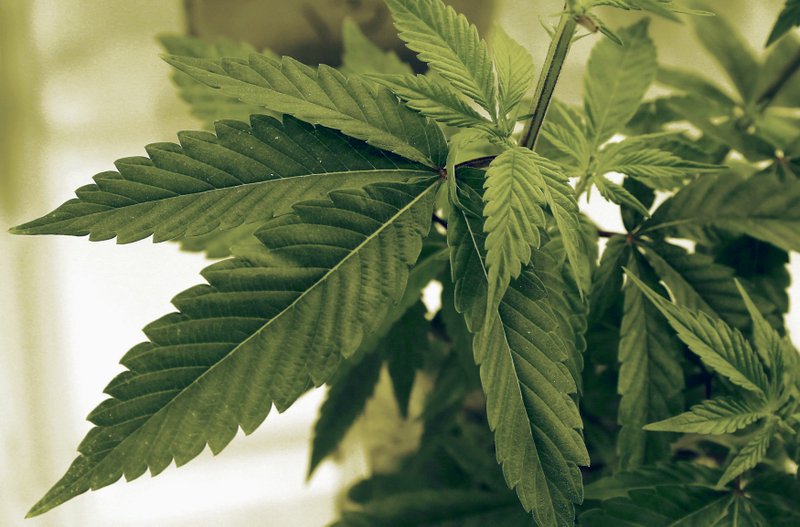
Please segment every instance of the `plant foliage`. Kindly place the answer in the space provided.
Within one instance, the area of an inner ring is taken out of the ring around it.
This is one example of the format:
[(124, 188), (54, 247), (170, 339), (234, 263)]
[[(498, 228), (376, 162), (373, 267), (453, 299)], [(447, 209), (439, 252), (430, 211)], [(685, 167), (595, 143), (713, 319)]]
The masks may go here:
[[(252, 434), (274, 407), (282, 413), (309, 389), (328, 386), (314, 429), (308, 475), (336, 451), (387, 382), (401, 420), (416, 421), (422, 430), (411, 452), (398, 457), (389, 472), (371, 474), (351, 488), (335, 526), (521, 526), (798, 525), (800, 448), (800, 356), (787, 334), (789, 252), (800, 252), (800, 91), (800, 45), (790, 30), (798, 21), (798, 2), (786, 1), (761, 57), (723, 16), (711, 16), (701, 1), (687, 7), (668, 0), (568, 1), (536, 89), (532, 55), (499, 27), (487, 43), (468, 20), (440, 0), (386, 0), (400, 37), (428, 69), (424, 74), (369, 41), (351, 19), (343, 24), (343, 65), (313, 67), (240, 44), (171, 36), (161, 38), (181, 96), (209, 132), (179, 132), (179, 142), (149, 144), (146, 156), (121, 159), (49, 214), (11, 229), (16, 234), (63, 234), (128, 243), (152, 237), (221, 259), (201, 272), (205, 282), (175, 296), (175, 311), (146, 326), (145, 340), (123, 356), (124, 370), (104, 389), (108, 397), (87, 417), (93, 425), (66, 474), (28, 513), (37, 516), (89, 490), (187, 463), (207, 447), (216, 455), (241, 431)], [(727, 76), (721, 80), (660, 63), (647, 18), (613, 31), (599, 16), (598, 7), (653, 13), (684, 24)], [(582, 105), (545, 95), (557, 77), (578, 25), (606, 36), (594, 44), (584, 72)], [(593, 190), (619, 210), (623, 233), (599, 230), (578, 206)], [(442, 284), (440, 306), (429, 313), (420, 297), (434, 279)], [(517, 122), (540, 121), (519, 135)]]

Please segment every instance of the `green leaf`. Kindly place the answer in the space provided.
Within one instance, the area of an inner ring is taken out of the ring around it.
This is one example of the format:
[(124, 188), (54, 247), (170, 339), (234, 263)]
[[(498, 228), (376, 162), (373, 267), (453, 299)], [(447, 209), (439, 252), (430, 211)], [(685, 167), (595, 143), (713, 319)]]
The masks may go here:
[(394, 51), (384, 51), (370, 41), (363, 33), (356, 22), (350, 18), (346, 18), (343, 23), (342, 30), (342, 39), (343, 49), (341, 70), (347, 75), (356, 74), (409, 74), (413, 72), (411, 66), (400, 59)]
[(431, 69), (439, 74), (451, 83), (455, 89), (471, 98), (490, 113), (493, 119), (497, 115), (494, 71), (486, 42), (481, 39), (475, 26), (469, 23), (466, 18), (439, 0), (386, 0), (400, 37), (410, 49), (418, 53), (419, 58), (430, 65)]
[[(581, 475), (576, 466), (588, 464), (588, 455), (578, 430), (582, 427), (576, 404), (570, 395), (576, 393), (577, 385), (568, 366), (570, 354), (577, 353), (574, 342), (564, 342), (543, 279), (552, 279), (549, 273), (541, 279), (529, 266), (510, 285), (493, 319), (477, 332), (473, 344), (476, 362), (480, 365), (481, 380), (487, 399), (487, 414), (490, 427), (495, 432), (496, 454), (508, 485), (516, 491), (524, 508), (532, 513), (535, 520), (542, 525), (572, 525), (574, 518), (574, 504), (582, 501)], [(449, 218), (448, 241), (451, 247), (451, 266), (456, 288), (456, 308), (463, 313), (471, 330), (475, 331), (482, 321), (485, 311), (488, 274), (483, 264), (483, 245), (481, 217), (455, 208), (456, 213)], [(465, 190), (463, 198), (467, 207), (480, 209), (481, 197), (473, 188), (480, 183), (482, 174), (463, 171), (459, 173), (460, 186)]]
[(523, 98), (530, 88), (534, 79), (534, 64), (529, 52), (515, 40), (508, 35), (501, 27), (495, 25), (492, 41), (492, 49), (498, 80), (498, 87), (499, 115), (504, 116), (510, 115), (512, 126), (517, 114), (516, 110)]
[(689, 9), (676, 4), (671, 0), (589, 0), (588, 4), (591, 6), (608, 6), (628, 10), (639, 10), (648, 11), (673, 21), (680, 22), (680, 20), (675, 13), (681, 13), (702, 16), (706, 16), (712, 13), (703, 10)]
[(586, 134), (585, 126), (578, 112), (560, 101), (554, 100), (550, 107), (541, 132), (541, 140), (537, 145), (537, 152), (565, 167), (571, 176), (581, 176), (589, 166), (591, 154), (591, 149)]
[(512, 494), (474, 490), (438, 489), (427, 489), (400, 493), (368, 502), (362, 509), (354, 511), (346, 511), (341, 519), (330, 527), (399, 527), (408, 526), (431, 527), (479, 527), (487, 525), (500, 525), (512, 527), (529, 527), (530, 519), (520, 507)]
[(595, 148), (621, 130), (626, 123), (633, 117), (644, 95), (655, 76), (657, 67), (655, 46), (647, 34), (648, 22), (644, 20), (618, 32), (624, 43), (622, 47), (608, 40), (600, 40), (593, 49), (588, 63), (584, 84), (584, 103), (589, 125), (589, 135)]
[(671, 418), (647, 425), (644, 430), (652, 431), (709, 434), (729, 434), (744, 428), (764, 417), (769, 416), (769, 410), (762, 405), (755, 405), (750, 402), (736, 398), (726, 397), (720, 397), (715, 399), (707, 400), (692, 407), (690, 411)]
[(447, 151), (445, 139), (437, 126), (403, 105), (389, 91), (358, 76), (347, 77), (334, 69), (322, 64), (316, 69), (304, 65), (288, 56), (276, 61), (253, 53), (247, 60), (233, 58), (213, 59), (200, 59), (188, 57), (166, 56), (165, 60), (175, 67), (211, 87), (220, 89), (224, 95), (277, 112), (293, 116), (304, 121), (336, 129), (349, 136), (364, 140), (374, 146), (435, 168), (444, 167)]
[(203, 235), (216, 230), (228, 230), (242, 225), (261, 222), (290, 210), (295, 202), (323, 197), (332, 189), (359, 188), (367, 184), (384, 181), (407, 181), (412, 178), (435, 175), (429, 168), (372, 148), (360, 141), (348, 138), (332, 130), (308, 125), (287, 116), (282, 123), (267, 116), (253, 116), (251, 125), (235, 121), (217, 122), (215, 135), (205, 132), (183, 132), (179, 134), (180, 144), (158, 143), (147, 146), (149, 158), (135, 157), (118, 160), (116, 165), (119, 172), (104, 172), (95, 176), (95, 183), (78, 189), (76, 197), (43, 217), (17, 227), (11, 231), (18, 234), (47, 234), (90, 235), (90, 240), (106, 240), (116, 237), (119, 244), (133, 242), (153, 234), (156, 242), (176, 238)]
[(791, 347), (766, 320), (745, 289), (737, 279), (736, 285), (753, 322), (753, 340), (755, 348), (764, 363), (771, 368), (774, 368), (776, 356), (784, 353), (784, 350), (791, 352)]
[(204, 235), (191, 236), (179, 239), (181, 250), (191, 252), (204, 252), (206, 257), (210, 259), (219, 259), (228, 257), (233, 254), (233, 247), (241, 244), (250, 243), (255, 239), (253, 234), (263, 223), (248, 223), (226, 230), (216, 230)]
[(800, 512), (795, 504), (800, 503), (800, 481), (793, 475), (771, 471), (759, 475), (747, 484), (747, 492), (752, 502), (767, 519), (766, 525), (784, 527), (790, 527), (800, 522)]
[(649, 489), (666, 485), (693, 485), (713, 487), (721, 474), (720, 470), (685, 461), (672, 461), (642, 467), (628, 471), (621, 471), (590, 484), (585, 487), (585, 499), (590, 500), (605, 500), (616, 497), (626, 497), (628, 493), (634, 490)]
[(727, 515), (727, 511), (734, 498), (730, 492), (716, 490), (699, 486), (675, 485), (665, 485), (657, 487), (630, 491), (629, 497), (611, 499), (603, 502), (602, 510), (594, 509), (580, 515), (580, 525), (588, 527), (670, 527), (674, 526), (691, 527), (704, 527), (720, 525), (720, 521)]
[[(207, 130), (214, 130), (214, 123), (219, 120), (228, 119), (248, 121), (250, 115), (264, 113), (261, 107), (244, 103), (226, 96), (180, 71), (174, 71), (172, 78), (179, 91), (181, 98), (189, 104), (192, 115), (201, 121)], [(181, 35), (161, 35), (158, 39), (168, 54), (191, 57), (216, 59), (223, 57), (232, 57), (245, 59), (256, 50), (248, 44), (222, 40), (211, 43), (197, 38)]]
[(346, 370), (334, 377), (325, 399), (319, 410), (319, 415), (314, 425), (314, 436), (312, 442), (308, 473), (309, 479), (322, 461), (336, 450), (357, 419), (363, 412), (367, 402), (373, 395), (383, 363), (383, 355), (376, 353), (368, 353), (353, 364), (346, 365)]
[(667, 319), (680, 338), (703, 362), (707, 366), (727, 378), (736, 385), (754, 393), (763, 398), (768, 390), (768, 384), (766, 374), (756, 354), (739, 331), (731, 328), (721, 321), (713, 319), (703, 312), (698, 312), (674, 305), (656, 293), (631, 273), (626, 274), (642, 291)]
[(382, 352), (387, 356), (388, 370), (392, 383), (393, 391), (402, 417), (408, 417), (408, 411), (409, 401), (417, 370), (421, 369), (424, 363), (425, 356), (429, 354), (428, 333), (429, 322), (425, 320), (426, 310), (424, 304), (418, 302), (415, 307), (409, 310), (392, 328), (380, 346)]
[(766, 45), (768, 46), (772, 44), (785, 34), (790, 31), (793, 27), (800, 26), (800, 0), (786, 0), (785, 5), (780, 13), (772, 30), (768, 38)]
[(643, 145), (641, 141), (635, 138), (625, 140), (608, 146), (598, 156), (598, 173), (618, 172), (630, 176), (655, 189), (672, 188), (686, 176), (721, 170), (721, 166), (697, 162), (684, 159), (664, 150)]
[[(623, 317), (620, 330), (619, 357), (620, 366), (617, 391), (621, 397), (616, 421), (621, 425), (617, 441), (617, 451), (620, 469), (629, 470), (644, 464), (662, 460), (669, 457), (669, 437), (645, 433), (643, 428), (647, 423), (670, 416), (681, 409), (681, 392), (684, 387), (683, 369), (681, 365), (679, 347), (666, 321), (652, 304), (646, 300), (641, 290), (629, 282), (625, 285)], [(662, 296), (666, 294), (658, 283), (657, 277), (638, 253), (630, 254), (628, 269), (652, 288), (659, 290)]]
[(707, 239), (703, 228), (714, 227), (749, 236), (769, 243), (788, 251), (800, 251), (800, 180), (782, 181), (771, 174), (747, 179), (732, 173), (705, 175), (683, 189), (663, 204), (643, 226), (642, 233), (652, 233), (659, 231), (663, 235), (694, 239), (700, 241)]
[(656, 82), (681, 91), (687, 94), (694, 94), (699, 95), (706, 99), (710, 99), (714, 102), (724, 107), (732, 107), (736, 105), (736, 101), (715, 83), (708, 79), (700, 73), (692, 70), (668, 66), (659, 66), (656, 77)]
[(544, 194), (539, 185), (538, 156), (530, 150), (522, 147), (515, 147), (504, 152), (492, 161), (486, 173), (483, 214), (485, 218), (483, 227), (487, 235), (485, 241), (486, 256), (485, 260), (488, 271), (488, 299), (487, 310), (494, 311), (501, 300), (511, 279), (518, 277), (523, 266), (530, 262), (532, 249), (540, 246), (540, 231), (545, 225), (545, 216), (542, 207), (545, 202)]
[(589, 296), (590, 300), (590, 316), (593, 323), (603, 320), (619, 295), (623, 282), (623, 267), (628, 260), (631, 246), (627, 243), (624, 236), (612, 236), (608, 241), (600, 259), (600, 263), (594, 274), (592, 281), (592, 288)]
[(700, 42), (727, 74), (744, 102), (751, 101), (758, 78), (753, 73), (759, 71), (759, 61), (752, 49), (737, 28), (730, 25), (718, 8), (717, 16), (709, 17), (697, 17), (691, 19), (692, 24), (695, 34)]
[(293, 212), (274, 219), (256, 233), (265, 249), (212, 265), (202, 273), (209, 283), (186, 290), (172, 301), (179, 311), (163, 317), (144, 329), (149, 341), (135, 346), (121, 360), (126, 369), (105, 388), (110, 397), (88, 416), (95, 426), (79, 446), (80, 454), (63, 478), (28, 513), (36, 516), (88, 490), (107, 486), (123, 476), (132, 481), (148, 469), (155, 476), (174, 460), (179, 467), (194, 458), (208, 445), (212, 452), (220, 453), (240, 428), (249, 435), (263, 422), (273, 404), (282, 412), (313, 384), (318, 386), (330, 379), (342, 358), (352, 356), (364, 337), (377, 329), (403, 293), (409, 269), (420, 253), (423, 235), (428, 232), (438, 178), (427, 178), (414, 184), (372, 185), (360, 190), (334, 191), (327, 199), (296, 204)]
[(641, 203), (637, 198), (621, 185), (619, 185), (607, 179), (603, 176), (594, 176), (591, 181), (597, 188), (601, 195), (607, 200), (615, 204), (624, 205), (633, 209), (645, 217), (649, 217), (649, 209)]
[(483, 117), (463, 100), (460, 94), (447, 84), (434, 77), (418, 75), (382, 75), (369, 77), (375, 81), (385, 86), (406, 102), (408, 106), (428, 117), (446, 125), (467, 128), (472, 127), (476, 128), (491, 129), (492, 123)]
[(721, 486), (726, 484), (745, 472), (753, 468), (764, 459), (769, 445), (776, 430), (777, 419), (770, 417), (754, 434), (744, 446), (740, 448), (735, 457), (731, 460), (717, 485)]
[[(696, 253), (688, 253), (684, 248), (664, 242), (658, 243), (644, 243), (638, 244), (648, 261), (670, 290), (677, 303), (690, 309), (702, 311), (712, 317), (721, 319), (735, 328), (746, 330), (750, 324), (749, 316), (735, 285), (735, 273), (731, 268), (714, 262), (708, 255)], [(765, 312), (771, 312), (773, 308), (769, 303), (759, 298), (759, 304)]]

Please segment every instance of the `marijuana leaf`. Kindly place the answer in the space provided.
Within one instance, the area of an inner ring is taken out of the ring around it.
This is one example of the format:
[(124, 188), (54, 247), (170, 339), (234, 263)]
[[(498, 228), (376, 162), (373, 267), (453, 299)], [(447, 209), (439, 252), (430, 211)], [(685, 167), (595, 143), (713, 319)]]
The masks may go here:
[(304, 65), (289, 57), (283, 57), (280, 61), (253, 54), (247, 60), (228, 58), (215, 60), (186, 57), (166, 56), (165, 60), (175, 67), (209, 86), (220, 89), (224, 95), (277, 112), (283, 113), (313, 124), (318, 124), (339, 130), (345, 134), (365, 141), (374, 146), (432, 167), (440, 168), (444, 166), (447, 151), (444, 138), (438, 127), (404, 106), (386, 89), (358, 76), (346, 77), (335, 69), (322, 65), (315, 69)]
[(534, 64), (528, 51), (512, 38), (498, 25), (494, 30), (492, 42), (492, 49), (498, 80), (498, 88), (499, 114), (504, 117), (510, 116), (509, 122), (512, 126), (516, 119), (516, 110), (523, 97), (529, 89), (534, 79)]
[(531, 249), (540, 246), (539, 230), (545, 227), (545, 217), (542, 208), (545, 202), (544, 194), (538, 184), (540, 179), (537, 155), (525, 148), (517, 147), (508, 150), (493, 160), (486, 173), (483, 214), (485, 218), (484, 229), (487, 234), (485, 242), (486, 256), (485, 260), (488, 271), (488, 310), (493, 311), (501, 301), (511, 279), (519, 276), (523, 265), (527, 265), (531, 258)]
[(734, 384), (751, 392), (761, 398), (765, 398), (769, 389), (766, 374), (757, 354), (753, 351), (749, 344), (738, 330), (732, 329), (723, 322), (712, 318), (704, 313), (676, 306), (657, 294), (632, 273), (626, 274), (653, 303), (669, 322), (680, 338), (709, 368), (726, 377)]
[(800, 26), (800, 0), (786, 0), (785, 6), (779, 15), (766, 43), (767, 46), (771, 45), (795, 26)]
[(419, 256), (423, 235), (428, 231), (438, 179), (429, 177), (414, 184), (373, 185), (357, 190), (333, 191), (327, 199), (296, 204), (293, 212), (271, 220), (255, 234), (264, 248), (212, 265), (203, 272), (209, 284), (194, 287), (177, 296), (173, 301), (179, 312), (165, 316), (144, 329), (150, 340), (131, 349), (121, 361), (129, 369), (115, 378), (105, 390), (112, 397), (99, 405), (88, 417), (95, 425), (79, 447), (80, 454), (65, 475), (29, 513), (36, 516), (86, 491), (109, 485), (124, 475), (130, 481), (149, 469), (155, 476), (174, 460), (178, 466), (187, 463), (208, 445), (214, 454), (222, 450), (241, 427), (249, 435), (265, 418), (273, 404), (282, 412), (311, 386), (328, 382), (342, 359), (353, 355), (364, 337), (380, 326), (393, 304), (401, 299), (410, 267)]
[(487, 111), (494, 120), (497, 114), (494, 70), (490, 58), (486, 42), (480, 38), (475, 26), (470, 24), (464, 16), (457, 14), (453, 8), (445, 5), (441, 0), (386, 0), (401, 39), (405, 41), (410, 49), (418, 53), (420, 59), (429, 64), (432, 69), (454, 85), (456, 89), (473, 99)]
[[(350, 18), (346, 18), (343, 23), (342, 29), (343, 49), (341, 70), (347, 75), (356, 74), (409, 74), (413, 72), (411, 66), (400, 59), (394, 51), (384, 51), (371, 42), (362, 32), (357, 23)], [(172, 52), (172, 54), (181, 54)]]
[[(572, 525), (574, 513), (573, 503), (582, 501), (581, 477), (576, 465), (588, 464), (589, 459), (578, 430), (582, 426), (572, 394), (578, 389), (567, 363), (576, 351), (575, 341), (564, 341), (543, 279), (551, 280), (560, 273), (537, 274), (528, 266), (517, 279), (511, 282), (493, 319), (481, 327), (485, 312), (488, 275), (484, 261), (481, 217), (457, 208), (448, 226), (448, 242), (451, 247), (451, 267), (456, 287), (456, 308), (464, 314), (468, 325), (473, 332), (480, 326), (473, 343), (476, 362), (480, 365), (482, 385), (487, 398), (487, 416), (495, 437), (497, 458), (502, 467), (508, 486), (516, 491), (525, 509), (531, 511), (536, 521), (545, 525)], [(459, 177), (466, 207), (480, 208), (481, 198), (475, 188), (483, 177), (481, 172), (461, 171)]]
[[(684, 386), (683, 372), (680, 360), (679, 349), (666, 321), (652, 304), (646, 300), (641, 290), (630, 282), (625, 286), (623, 316), (620, 330), (619, 357), (620, 366), (617, 391), (621, 396), (617, 419), (621, 427), (616, 444), (620, 467), (624, 470), (635, 468), (648, 462), (664, 459), (669, 451), (668, 437), (659, 434), (648, 434), (641, 428), (647, 423), (673, 415), (681, 406), (681, 392)], [(665, 294), (652, 270), (638, 253), (632, 252), (628, 262), (629, 271), (654, 288), (660, 289), (661, 296)]]
[(774, 435), (777, 423), (777, 418), (769, 417), (742, 448), (737, 453), (728, 465), (724, 473), (717, 484), (721, 486), (726, 484), (738, 476), (754, 467), (764, 459), (768, 447)]
[(183, 132), (178, 135), (181, 144), (159, 143), (146, 147), (149, 157), (124, 158), (115, 163), (119, 172), (104, 172), (95, 176), (95, 183), (78, 189), (77, 196), (47, 215), (13, 229), (17, 234), (47, 234), (90, 235), (90, 240), (104, 240), (116, 237), (119, 243), (133, 242), (153, 234), (156, 241), (199, 235), (264, 221), (276, 214), (286, 213), (296, 202), (325, 196), (331, 189), (360, 188), (367, 184), (382, 181), (402, 181), (436, 174), (429, 168), (372, 148), (360, 141), (348, 138), (332, 130), (311, 126), (286, 116), (282, 123), (268, 116), (253, 116), (250, 125), (235, 121), (221, 121), (216, 124), (216, 135), (205, 132)]
[(658, 231), (665, 235), (695, 239), (699, 241), (708, 239), (704, 228), (713, 227), (751, 236), (774, 245), (788, 251), (800, 251), (800, 180), (784, 182), (772, 175), (746, 179), (733, 173), (705, 175), (684, 188), (663, 204), (643, 226), (641, 233), (654, 233)]
[(406, 102), (408, 106), (428, 117), (446, 125), (467, 128), (480, 128), (489, 130), (493, 129), (492, 123), (482, 116), (467, 103), (457, 91), (435, 77), (418, 75), (379, 75), (381, 76), (369, 76), (378, 83), (385, 86)]
[(648, 22), (644, 20), (618, 32), (624, 43), (622, 47), (608, 40), (601, 41), (593, 48), (588, 64), (584, 84), (585, 111), (588, 118), (589, 137), (596, 148), (624, 126), (634, 115), (644, 94), (655, 76), (657, 68), (655, 47), (647, 34)]
[(648, 424), (644, 429), (652, 431), (667, 431), (687, 433), (712, 434), (724, 434), (731, 433), (744, 428), (764, 417), (769, 416), (769, 410), (762, 404), (756, 405), (749, 401), (744, 401), (738, 398), (721, 397), (716, 399), (707, 400), (692, 407), (690, 411), (668, 419), (655, 423)]

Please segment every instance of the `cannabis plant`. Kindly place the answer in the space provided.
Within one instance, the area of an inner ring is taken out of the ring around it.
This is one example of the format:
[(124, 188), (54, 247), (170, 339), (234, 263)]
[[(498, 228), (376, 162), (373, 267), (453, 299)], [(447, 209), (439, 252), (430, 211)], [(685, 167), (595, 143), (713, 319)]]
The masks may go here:
[[(345, 50), (342, 67), (311, 66), (232, 42), (206, 43), (178, 36), (163, 39), (181, 94), (211, 131), (179, 132), (179, 143), (149, 144), (146, 157), (123, 158), (53, 212), (12, 230), (19, 234), (65, 234), (128, 243), (151, 237), (222, 259), (202, 271), (205, 282), (175, 296), (175, 310), (144, 328), (147, 339), (120, 360), (125, 369), (104, 389), (108, 397), (87, 418), (95, 425), (78, 447), (79, 454), (62, 479), (29, 511), (36, 516), (84, 492), (189, 462), (207, 447), (218, 454), (241, 429), (248, 435), (275, 409), (283, 412), (307, 391), (327, 384), (327, 395), (316, 424), (309, 473), (334, 451), (365, 408), (385, 367), (401, 414), (423, 423), (419, 446), (388, 472), (374, 474), (352, 487), (337, 526), (438, 525), (480, 526), (661, 525), (800, 525), (800, 409), (800, 361), (782, 323), (788, 307), (788, 252), (800, 250), (800, 44), (790, 30), (800, 21), (798, 1), (787, 1), (763, 53), (755, 51), (724, 18), (699, 5), (678, 6), (669, 0), (569, 0), (563, 8), (537, 81), (531, 55), (498, 27), (488, 44), (468, 21), (438, 0), (386, 0), (400, 37), (426, 67), (424, 75), (369, 42), (351, 21), (344, 26)], [(615, 9), (646, 12), (688, 24), (729, 78), (712, 80), (689, 68), (660, 67), (645, 17), (628, 27), (612, 28), (602, 18)], [(558, 78), (574, 39), (596, 39), (585, 69), (582, 106), (552, 99)], [(599, 198), (618, 205), (626, 232), (602, 232), (580, 211), (577, 198), (596, 189)], [(430, 314), (421, 303), (421, 291), (435, 279), (443, 283), (440, 309)], [(424, 403), (415, 409), (409, 394), (425, 378)]]

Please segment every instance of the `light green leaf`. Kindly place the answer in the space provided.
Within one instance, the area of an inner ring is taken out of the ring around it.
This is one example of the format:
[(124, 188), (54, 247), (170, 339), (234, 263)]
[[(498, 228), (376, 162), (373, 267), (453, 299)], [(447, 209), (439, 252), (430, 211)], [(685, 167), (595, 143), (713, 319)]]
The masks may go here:
[(509, 122), (513, 125), (519, 104), (532, 85), (535, 73), (533, 61), (528, 51), (516, 41), (509, 36), (500, 26), (495, 26), (493, 33), (492, 46), (494, 62), (497, 72), (499, 90), (498, 95), (500, 116), (510, 116)]
[(494, 125), (475, 110), (464, 100), (460, 94), (447, 84), (434, 77), (418, 75), (381, 75), (369, 77), (375, 81), (385, 86), (406, 102), (408, 106), (437, 121), (447, 125), (465, 128), (476, 127), (491, 130)]
[[(642, 429), (647, 423), (670, 416), (681, 409), (681, 392), (684, 386), (683, 370), (681, 365), (679, 348), (666, 320), (633, 283), (628, 282), (624, 289), (624, 304), (620, 335), (618, 359), (620, 363), (617, 391), (621, 397), (616, 421), (621, 425), (617, 441), (617, 451), (620, 469), (629, 470), (645, 464), (666, 459), (669, 455), (669, 438), (655, 434), (648, 434)], [(631, 252), (627, 268), (643, 281), (665, 294), (652, 270), (638, 253)]]
[(687, 176), (721, 170), (721, 166), (697, 162), (680, 158), (676, 155), (658, 148), (648, 147), (636, 138), (609, 145), (598, 156), (598, 173), (616, 172), (630, 176), (655, 189), (673, 188)]
[(647, 233), (659, 231), (664, 235), (694, 239), (700, 241), (708, 239), (704, 229), (714, 227), (750, 236), (789, 251), (800, 251), (800, 180), (784, 181), (772, 174), (746, 179), (733, 173), (704, 175), (684, 188), (663, 204), (643, 226), (641, 233)]
[(648, 22), (644, 20), (618, 32), (624, 43), (622, 47), (608, 40), (600, 40), (593, 49), (588, 63), (584, 84), (584, 104), (589, 126), (589, 137), (596, 148), (622, 129), (635, 113), (641, 100), (655, 76), (657, 67), (655, 46), (647, 34)]
[(617, 204), (627, 206), (635, 210), (645, 217), (649, 217), (649, 209), (641, 203), (637, 198), (621, 185), (619, 185), (607, 179), (603, 176), (595, 176), (591, 181), (595, 185), (602, 196), (607, 200)]
[(391, 92), (358, 76), (346, 77), (335, 69), (322, 65), (315, 69), (286, 56), (276, 61), (253, 53), (248, 60), (227, 58), (217, 60), (186, 57), (166, 56), (165, 60), (175, 67), (211, 87), (220, 89), (224, 95), (277, 112), (293, 116), (301, 120), (339, 130), (345, 134), (365, 141), (372, 145), (435, 168), (443, 168), (447, 149), (444, 137), (436, 125), (401, 104)]
[(585, 126), (578, 112), (559, 101), (554, 100), (549, 108), (547, 117), (542, 128), (541, 139), (537, 146), (537, 151), (552, 160), (568, 168), (570, 175), (580, 176), (590, 164), (591, 150), (586, 134)]
[(707, 400), (691, 408), (691, 410), (680, 415), (645, 426), (645, 430), (653, 431), (708, 434), (729, 434), (744, 428), (761, 419), (770, 415), (769, 411), (763, 404), (755, 405), (742, 399), (727, 397), (720, 397), (715, 399)]
[(794, 27), (800, 26), (800, 0), (786, 0), (785, 5), (779, 15), (766, 43), (767, 46), (771, 45), (788, 32)]
[[(559, 319), (553, 311), (547, 287), (541, 280), (551, 280), (557, 273), (547, 272), (540, 277), (529, 266), (510, 285), (492, 321), (482, 326), (475, 336), (473, 344), (476, 362), (480, 365), (481, 380), (487, 399), (487, 414), (490, 426), (495, 434), (496, 454), (509, 487), (515, 490), (523, 505), (539, 524), (566, 526), (574, 522), (574, 504), (582, 501), (581, 475), (576, 466), (588, 464), (588, 455), (578, 430), (583, 426), (575, 402), (570, 395), (578, 390), (568, 364), (571, 354), (577, 353), (574, 341), (565, 342), (561, 335), (574, 329), (559, 327)], [(449, 219), (448, 242), (451, 247), (451, 266), (456, 288), (456, 308), (464, 314), (469, 328), (474, 332), (484, 320), (488, 274), (483, 263), (483, 228), (480, 216), (457, 209)], [(475, 189), (481, 184), (482, 172), (461, 171), (459, 175), (460, 187), (466, 190), (462, 198), (469, 210), (480, 209), (481, 197)]]
[(775, 433), (777, 421), (775, 418), (769, 418), (761, 427), (737, 453), (735, 457), (729, 463), (724, 473), (717, 484), (721, 486), (726, 484), (745, 472), (753, 468), (764, 459), (770, 443)]
[(425, 319), (426, 309), (423, 303), (418, 302), (393, 326), (378, 348), (387, 356), (388, 371), (392, 382), (393, 393), (402, 417), (408, 418), (409, 402), (417, 370), (422, 368), (426, 355), (429, 355), (428, 330), (431, 324)]
[(539, 230), (545, 228), (545, 217), (542, 207), (545, 202), (543, 191), (539, 186), (540, 180), (537, 155), (527, 148), (517, 147), (506, 151), (493, 160), (486, 172), (483, 215), (485, 219), (483, 228), (487, 234), (485, 242), (486, 256), (485, 260), (488, 271), (488, 293), (487, 316), (492, 316), (488, 311), (495, 310), (503, 297), (511, 279), (518, 277), (523, 266), (531, 261), (531, 248), (540, 246)]
[(713, 319), (703, 312), (698, 312), (674, 305), (656, 293), (632, 274), (626, 274), (643, 292), (667, 319), (682, 341), (710, 368), (729, 379), (733, 383), (764, 398), (768, 388), (766, 373), (756, 354), (739, 331), (731, 328), (722, 321)]
[(548, 206), (562, 240), (567, 259), (581, 294), (589, 292), (591, 285), (591, 267), (588, 261), (588, 251), (583, 235), (583, 227), (575, 193), (567, 178), (558, 165), (535, 153), (537, 171), (533, 173), (544, 195), (545, 202)]
[(768, 323), (758, 308), (753, 302), (750, 296), (739, 281), (737, 280), (736, 285), (753, 322), (753, 340), (756, 350), (759, 354), (764, 364), (774, 369), (777, 356), (785, 353), (787, 355), (796, 354), (789, 343)]
[(697, 71), (677, 67), (665, 66), (659, 66), (656, 77), (656, 82), (663, 85), (679, 90), (684, 93), (699, 95), (720, 105), (724, 108), (731, 108), (737, 104), (735, 100), (716, 84)]
[[(240, 101), (226, 96), (180, 71), (174, 71), (172, 77), (174, 84), (178, 87), (181, 98), (189, 105), (191, 113), (203, 123), (205, 129), (214, 131), (214, 122), (225, 119), (248, 121), (251, 114), (265, 114), (264, 109), (256, 105), (246, 104)], [(225, 57), (245, 58), (256, 51), (250, 44), (221, 40), (211, 43), (197, 38), (181, 35), (160, 35), (159, 40), (167, 53), (174, 55), (215, 59)]]
[(342, 30), (342, 39), (343, 49), (341, 70), (346, 74), (412, 74), (412, 69), (410, 65), (400, 60), (394, 51), (384, 51), (370, 41), (363, 33), (356, 22), (350, 18), (346, 18), (343, 23)]
[(493, 119), (497, 116), (494, 72), (486, 42), (481, 39), (475, 26), (469, 23), (466, 18), (439, 0), (386, 0), (401, 39), (405, 41), (410, 49), (418, 53), (420, 59), (429, 64), (432, 69), (453, 84), (455, 89), (471, 98), (489, 112)]
[(608, 6), (628, 10), (642, 10), (651, 12), (673, 21), (680, 22), (680, 19), (675, 15), (678, 13), (689, 14), (699, 16), (707, 16), (713, 13), (703, 10), (689, 9), (680, 5), (676, 5), (672, 0), (589, 0), (588, 5), (593, 6)]
[(135, 346), (120, 361), (128, 369), (116, 377), (105, 390), (111, 397), (99, 405), (88, 417), (95, 425), (79, 447), (80, 454), (63, 478), (29, 512), (36, 516), (88, 490), (107, 486), (123, 476), (132, 481), (148, 470), (155, 476), (174, 460), (179, 467), (194, 458), (207, 446), (218, 454), (241, 429), (251, 434), (265, 418), (273, 404), (282, 412), (311, 386), (329, 381), (342, 359), (353, 355), (364, 337), (377, 329), (404, 291), (409, 268), (419, 256), (423, 235), (428, 231), (438, 181), (434, 176), (414, 184), (372, 185), (359, 190), (334, 191), (327, 199), (296, 204), (293, 212), (274, 219), (256, 233), (263, 249), (212, 265), (202, 273), (209, 282), (181, 293), (172, 301), (179, 310), (158, 320), (144, 330), (150, 341)]
[(215, 135), (205, 132), (180, 132), (180, 144), (159, 143), (147, 146), (149, 158), (135, 157), (118, 160), (116, 165), (119, 172), (104, 172), (95, 176), (95, 183), (77, 189), (77, 198), (66, 202), (48, 215), (15, 228), (12, 232), (20, 234), (47, 234), (90, 235), (91, 240), (117, 239), (118, 243), (128, 243), (154, 235), (154, 241), (195, 236), (261, 222), (290, 210), (293, 203), (325, 196), (331, 189), (360, 188), (367, 184), (384, 181), (403, 181), (437, 174), (429, 168), (372, 148), (360, 141), (348, 138), (332, 130), (308, 125), (287, 116), (282, 123), (267, 116), (253, 116), (251, 125), (235, 121), (217, 122)]

